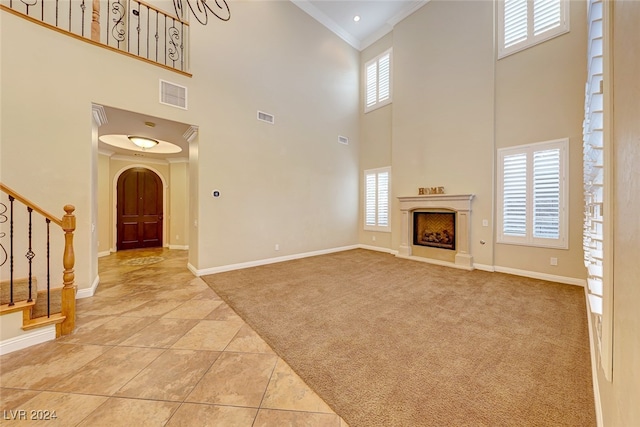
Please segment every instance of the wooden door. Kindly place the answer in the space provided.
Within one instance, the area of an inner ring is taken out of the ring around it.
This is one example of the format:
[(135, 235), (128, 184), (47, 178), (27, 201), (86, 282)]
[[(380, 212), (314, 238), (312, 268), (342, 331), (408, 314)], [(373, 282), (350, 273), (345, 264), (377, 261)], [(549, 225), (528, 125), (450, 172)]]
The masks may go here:
[(153, 172), (144, 168), (133, 168), (122, 173), (118, 179), (117, 190), (117, 250), (140, 248), (157, 247), (162, 247), (163, 195), (163, 188), (161, 179)]

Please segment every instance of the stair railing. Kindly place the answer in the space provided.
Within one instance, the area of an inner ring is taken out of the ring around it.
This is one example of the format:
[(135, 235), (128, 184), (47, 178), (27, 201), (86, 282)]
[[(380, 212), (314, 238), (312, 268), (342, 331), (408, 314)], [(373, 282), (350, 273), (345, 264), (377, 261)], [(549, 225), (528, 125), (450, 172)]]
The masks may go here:
[(6, 250), (4, 239), (7, 232), (0, 232), (0, 267), (5, 266), (9, 261), (9, 271), (10, 291), (8, 307), (13, 307), (16, 303), (14, 299), (14, 279), (15, 265), (14, 252), (15, 232), (14, 228), (15, 202), (19, 202), (26, 207), (27, 219), (28, 248), (25, 256), (28, 261), (28, 297), (27, 302), (33, 302), (33, 270), (32, 265), (36, 254), (33, 249), (33, 211), (43, 217), (46, 224), (46, 270), (47, 292), (47, 317), (51, 317), (51, 303), (50, 299), (51, 287), (51, 276), (50, 259), (51, 255), (50, 240), (50, 226), (51, 222), (59, 226), (64, 233), (63, 270), (62, 278), (63, 282), (61, 308), (61, 313), (65, 318), (60, 326), (59, 335), (68, 335), (74, 330), (76, 314), (75, 305), (76, 292), (74, 266), (75, 262), (75, 257), (73, 245), (73, 234), (76, 228), (75, 207), (71, 205), (64, 206), (65, 215), (60, 219), (46, 211), (0, 182), (0, 190), (8, 196), (8, 206), (1, 199), (0, 204), (0, 224), (9, 223), (9, 251)]
[(141, 0), (0, 0), (0, 9), (21, 17), (35, 23), (84, 41), (152, 64), (190, 77), (188, 60), (189, 24), (184, 18), (164, 11)]

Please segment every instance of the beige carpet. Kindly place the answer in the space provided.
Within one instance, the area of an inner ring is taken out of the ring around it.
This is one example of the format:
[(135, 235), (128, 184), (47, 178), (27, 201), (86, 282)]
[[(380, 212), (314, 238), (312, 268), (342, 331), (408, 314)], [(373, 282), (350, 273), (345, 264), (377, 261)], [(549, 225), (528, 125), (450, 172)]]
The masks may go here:
[(396, 258), (390, 255), (363, 250), (354, 250), (207, 276), (202, 278), (255, 329), (329, 405), (352, 426), (594, 426), (595, 422), (584, 290), (579, 287), (480, 271), (469, 272)]

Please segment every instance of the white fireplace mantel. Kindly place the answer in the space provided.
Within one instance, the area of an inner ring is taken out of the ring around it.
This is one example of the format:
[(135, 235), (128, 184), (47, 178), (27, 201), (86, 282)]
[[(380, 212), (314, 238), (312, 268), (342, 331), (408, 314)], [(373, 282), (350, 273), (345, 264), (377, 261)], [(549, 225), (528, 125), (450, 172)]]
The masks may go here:
[[(401, 257), (414, 259), (418, 257), (412, 256), (412, 251), (413, 221), (411, 212), (422, 209), (442, 209), (456, 212), (456, 249), (455, 262), (452, 266), (460, 268), (473, 270), (473, 258), (470, 252), (471, 202), (474, 196), (473, 194), (432, 194), (428, 195), (408, 196), (398, 197), (401, 212), (402, 224), (401, 243), (399, 249), (398, 256)], [(438, 262), (433, 261), (440, 264), (443, 262)]]

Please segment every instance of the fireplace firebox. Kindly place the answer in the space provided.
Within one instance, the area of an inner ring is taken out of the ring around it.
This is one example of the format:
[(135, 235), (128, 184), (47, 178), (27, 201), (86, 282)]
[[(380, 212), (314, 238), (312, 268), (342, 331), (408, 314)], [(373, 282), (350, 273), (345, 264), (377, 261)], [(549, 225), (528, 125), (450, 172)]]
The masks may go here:
[(455, 212), (428, 212), (414, 211), (413, 216), (413, 244), (416, 245), (452, 250), (456, 250), (455, 239)]

